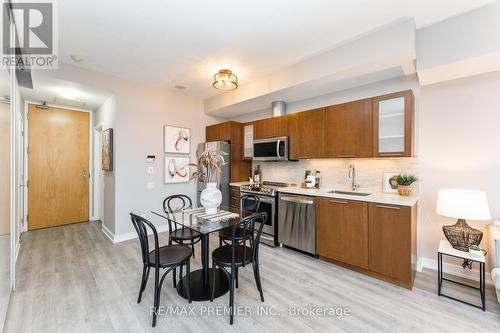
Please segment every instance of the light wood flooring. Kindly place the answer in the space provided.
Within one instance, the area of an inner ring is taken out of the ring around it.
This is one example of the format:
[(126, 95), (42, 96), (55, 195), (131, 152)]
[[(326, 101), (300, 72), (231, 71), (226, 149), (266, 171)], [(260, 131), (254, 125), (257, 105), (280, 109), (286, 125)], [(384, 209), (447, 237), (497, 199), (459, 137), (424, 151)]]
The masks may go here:
[[(261, 304), (250, 267), (240, 270), (240, 285), (235, 298), (236, 306), (248, 306), (253, 315), (236, 316), (234, 325), (230, 327), (228, 315), (217, 316), (202, 314), (202, 307), (213, 305), (221, 308), (228, 305), (228, 294), (211, 302), (193, 302), (194, 317), (186, 313), (180, 316), (166, 315), (160, 317), (156, 328), (152, 329), (150, 311), (153, 292), (151, 275), (141, 303), (136, 302), (141, 272), (139, 245), (137, 239), (113, 245), (102, 233), (100, 223), (93, 222), (28, 232), (23, 235), (21, 252), (18, 261), (17, 288), (12, 297), (5, 327), (6, 332), (223, 332), (363, 332), (500, 332), (500, 311), (491, 286), (488, 290), (486, 312), (436, 295), (436, 277), (433, 271), (419, 272), (413, 292), (285, 248), (261, 247), (261, 272), (265, 301)], [(295, 307), (336, 307), (349, 309), (350, 315), (340, 319), (328, 316), (291, 316), (288, 309)], [(175, 292), (171, 278), (164, 283), (161, 298), (161, 305), (187, 307), (188, 303)], [(255, 314), (256, 308), (263, 305), (278, 315), (268, 316)], [(194, 268), (200, 267), (200, 254), (198, 243), (196, 257), (193, 261)], [(161, 243), (167, 244), (167, 233), (161, 233)], [(217, 239), (212, 235), (211, 250), (217, 245)]]

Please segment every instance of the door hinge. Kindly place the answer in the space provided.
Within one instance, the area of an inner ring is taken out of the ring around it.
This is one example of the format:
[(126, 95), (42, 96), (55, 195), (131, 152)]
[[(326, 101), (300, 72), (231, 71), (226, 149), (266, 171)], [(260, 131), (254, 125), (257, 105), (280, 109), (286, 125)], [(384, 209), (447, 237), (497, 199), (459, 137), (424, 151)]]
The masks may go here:
[(30, 147), (27, 147), (27, 154), (30, 154)]
[(26, 183), (26, 187), (29, 188), (29, 179)]
[(29, 221), (29, 214), (26, 214), (26, 223), (30, 222)]

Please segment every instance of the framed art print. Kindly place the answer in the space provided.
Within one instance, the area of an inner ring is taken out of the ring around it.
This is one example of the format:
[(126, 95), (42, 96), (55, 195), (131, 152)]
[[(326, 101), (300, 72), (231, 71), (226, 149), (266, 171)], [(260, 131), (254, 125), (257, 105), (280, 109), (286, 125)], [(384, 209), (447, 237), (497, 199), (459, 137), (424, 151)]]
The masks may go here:
[(189, 164), (190, 162), (189, 157), (165, 156), (164, 161), (164, 184), (180, 183), (189, 182), (190, 177), (189, 172)]
[(399, 174), (400, 173), (390, 172), (384, 172), (383, 183), (383, 192), (386, 193), (397, 193), (397, 190), (398, 186), (396, 178)]
[(102, 170), (108, 171), (112, 171), (113, 169), (113, 130), (114, 129), (110, 128), (105, 130), (102, 133), (102, 147), (101, 158)]
[(164, 152), (167, 153), (190, 154), (190, 143), (191, 139), (190, 134), (190, 128), (185, 128), (167, 125), (164, 125)]

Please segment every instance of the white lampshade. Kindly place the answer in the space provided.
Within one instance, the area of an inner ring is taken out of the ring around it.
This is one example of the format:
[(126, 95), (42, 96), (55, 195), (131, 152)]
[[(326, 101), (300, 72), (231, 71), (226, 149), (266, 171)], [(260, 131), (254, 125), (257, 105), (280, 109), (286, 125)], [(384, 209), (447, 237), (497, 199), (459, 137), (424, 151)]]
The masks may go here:
[(436, 213), (443, 216), (459, 219), (472, 220), (490, 220), (491, 217), (486, 195), (484, 191), (470, 190), (448, 189), (440, 189), (438, 193)]

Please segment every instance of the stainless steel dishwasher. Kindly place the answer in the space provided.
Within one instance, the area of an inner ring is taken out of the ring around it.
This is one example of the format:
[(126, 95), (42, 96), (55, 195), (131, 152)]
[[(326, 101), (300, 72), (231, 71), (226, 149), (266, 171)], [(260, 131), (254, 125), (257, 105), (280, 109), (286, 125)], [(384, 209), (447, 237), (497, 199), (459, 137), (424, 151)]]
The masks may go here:
[(315, 225), (315, 202), (314, 197), (282, 193), (280, 193), (278, 204), (278, 241), (281, 245), (285, 245), (309, 253), (316, 255)]

